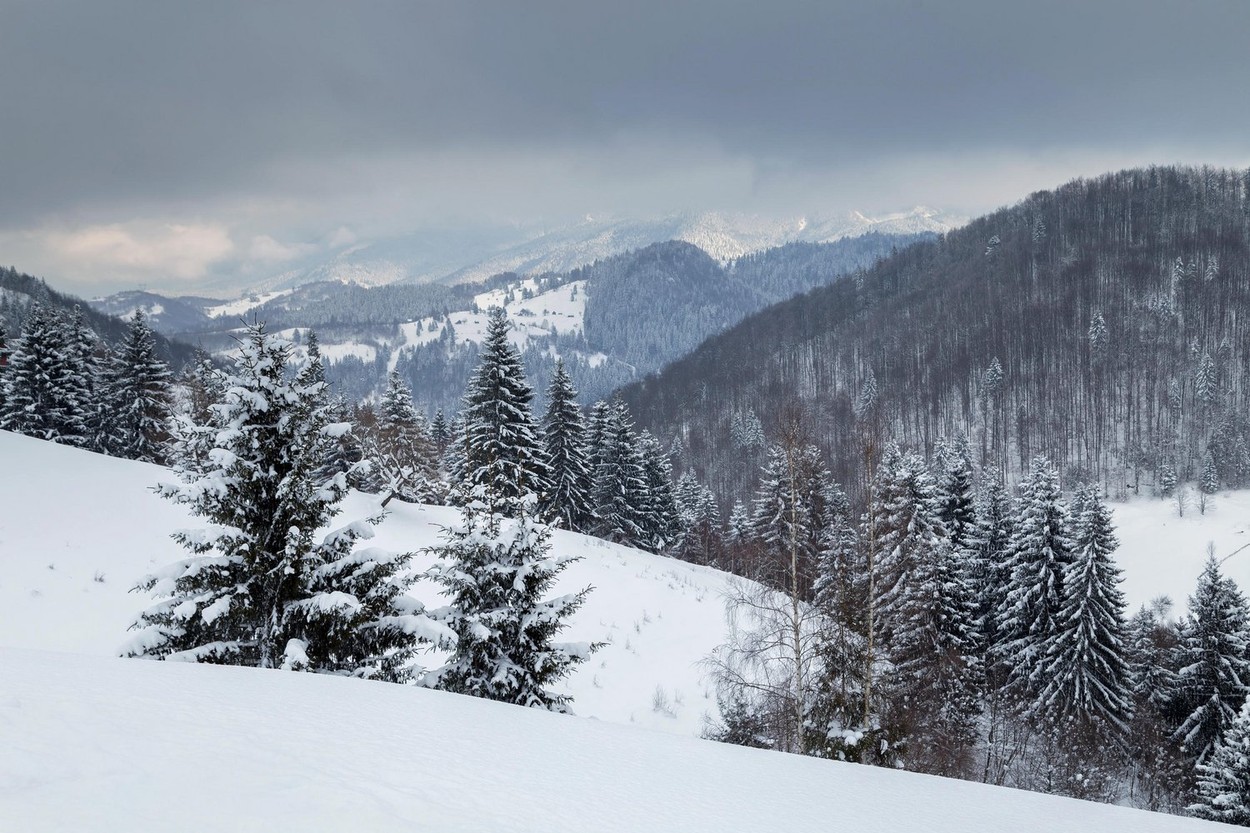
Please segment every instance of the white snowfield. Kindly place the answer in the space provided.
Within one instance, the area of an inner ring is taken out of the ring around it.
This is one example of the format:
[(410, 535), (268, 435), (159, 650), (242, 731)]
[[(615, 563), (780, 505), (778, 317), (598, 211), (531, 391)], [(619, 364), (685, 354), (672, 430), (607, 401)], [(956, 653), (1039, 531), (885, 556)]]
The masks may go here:
[[(566, 639), (609, 642), (565, 683), (579, 720), (409, 687), (313, 675), (116, 659), (130, 622), (150, 600), (128, 591), (141, 576), (184, 555), (168, 536), (173, 529), (199, 526), (183, 509), (155, 497), (150, 486), (172, 475), (159, 467), (108, 458), (0, 431), (0, 831), (83, 830), (749, 830), (1102, 831), (1198, 830), (1201, 822), (966, 783), (725, 746), (695, 739), (716, 700), (697, 663), (723, 639), (722, 573), (563, 532), (553, 535), (556, 550), (584, 556), (567, 570), (555, 592), (596, 587), (564, 635)], [(1120, 554), (1132, 606), (1166, 592), (1183, 604), (1205, 557), (1206, 539), (1228, 548), (1242, 540), (1250, 494), (1219, 497), (1206, 517), (1173, 518), (1170, 505), (1151, 501), (1117, 508), (1117, 520), (1129, 518)], [(372, 545), (415, 551), (438, 542), (438, 526), (454, 519), (453, 509), (395, 504)], [(341, 520), (365, 516), (376, 498), (352, 494)], [(1250, 588), (1250, 556), (1228, 561), (1228, 574)], [(432, 608), (441, 603), (433, 587), (421, 585), (413, 593)]]
[(629, 831), (924, 831), (928, 833), (1030, 833), (1034, 831), (1154, 833), (1211, 830), (1209, 823), (959, 781), (727, 746), (403, 686), (313, 675), (0, 649), (0, 829), (31, 833), (68, 830), (115, 831), (539, 831), (543, 833)]

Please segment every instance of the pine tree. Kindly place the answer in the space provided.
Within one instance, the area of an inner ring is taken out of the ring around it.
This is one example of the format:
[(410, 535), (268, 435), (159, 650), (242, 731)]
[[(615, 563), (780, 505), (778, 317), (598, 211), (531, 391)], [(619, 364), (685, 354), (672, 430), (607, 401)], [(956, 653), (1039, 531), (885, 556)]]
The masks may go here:
[(548, 406), (543, 422), (543, 435), (546, 458), (551, 470), (551, 489), (544, 497), (542, 507), (543, 517), (559, 520), (563, 528), (581, 533), (592, 528), (594, 517), (591, 501), (591, 474), (582, 413), (577, 403), (577, 393), (562, 361), (557, 359), (555, 371), (547, 393)]
[(37, 302), (32, 306), (21, 336), (15, 344), (6, 369), (4, 394), (5, 410), (0, 416), (0, 428), (43, 439), (76, 446), (87, 446), (90, 441), (86, 418), (89, 406), (88, 393), (76, 347), (67, 343), (65, 330), (52, 312)]
[(108, 452), (127, 458), (162, 464), (166, 462), (166, 447), (170, 438), (171, 401), (170, 374), (167, 365), (156, 356), (154, 337), (141, 310), (135, 310), (126, 337), (117, 353), (112, 356), (104, 380), (104, 400), (108, 403), (111, 416), (109, 421), (110, 431), (105, 444)]
[(1199, 818), (1250, 828), (1250, 698), (1246, 698), (1237, 715), (1213, 749), (1207, 761), (1197, 766), (1197, 780), (1196, 801), (1187, 808)]
[(1103, 725), (1120, 734), (1125, 730), (1131, 709), (1129, 671), (1125, 659), (1124, 597), (1119, 588), (1120, 572), (1111, 558), (1118, 545), (1109, 511), (1101, 499), (1096, 485), (1083, 488), (1080, 516), (1076, 519), (1073, 560), (1065, 569), (1063, 580), (1063, 602), (1057, 617), (1057, 630), (1046, 646), (1041, 662), (1042, 689), (1033, 711), (1058, 719), (1074, 719), (1083, 725)]
[(509, 521), (479, 500), (487, 491), (482, 486), (463, 509), (460, 524), (444, 530), (444, 543), (433, 550), (440, 560), (427, 574), (452, 598), (443, 618), (456, 637), (455, 649), (445, 666), (431, 675), (431, 683), (440, 689), (525, 706), (566, 713), (571, 698), (548, 689), (600, 647), (592, 643), (553, 643), (553, 639), (566, 625), (566, 621), (582, 604), (592, 588), (544, 600), (557, 576), (577, 558), (550, 554), (550, 530), (536, 520), (536, 497), (526, 495), (518, 504), (518, 518)]
[(1212, 555), (1208, 560), (1194, 593), (1189, 600), (1189, 616), (1180, 623), (1179, 669), (1177, 673), (1174, 700), (1169, 709), (1181, 719), (1174, 737), (1182, 743), (1188, 756), (1199, 763), (1204, 761), (1226, 728), (1233, 722), (1250, 684), (1250, 661), (1246, 656), (1250, 611), (1244, 598), (1232, 580), (1221, 575), (1218, 564)]
[(532, 390), (525, 378), (520, 355), (508, 339), (509, 322), (503, 309), (497, 307), (490, 310), (487, 332), (481, 347), (479, 364), (464, 397), (464, 464), (462, 486), (469, 493), (482, 485), (490, 510), (513, 514), (518, 499), (528, 494), (544, 495), (550, 489), (550, 472), (531, 411)]
[(175, 532), (174, 539), (191, 553), (190, 557), (145, 579), (137, 588), (158, 596), (158, 603), (143, 613), (133, 628), (139, 631), (126, 652), (131, 656), (325, 672), (399, 681), (407, 679), (417, 636), (438, 639), (448, 636), (403, 591), (411, 582), (406, 569), (410, 554), (390, 554), (374, 548), (358, 549), (356, 543), (371, 537), (378, 518), (350, 523), (318, 538), (317, 532), (337, 514), (348, 485), (342, 473), (325, 482), (314, 475), (335, 437), (349, 426), (329, 423), (325, 382), (313, 381), (311, 373), (290, 374), (291, 345), (268, 334), (260, 324), (248, 326), (221, 402), (210, 409), (210, 422), (200, 425), (184, 421), (180, 442), (189, 447), (178, 455), (181, 482), (160, 484), (159, 494), (188, 508), (211, 525), (205, 529)]
[(1037, 457), (1019, 489), (1018, 517), (1005, 555), (1012, 574), (1004, 608), (999, 615), (1003, 657), (1012, 671), (1012, 681), (1035, 693), (1042, 683), (1039, 673), (1046, 649), (1059, 630), (1058, 618), (1064, 599), (1063, 579), (1065, 571), (1072, 560), (1073, 545), (1068, 532), (1068, 514), (1062, 500), (1057, 472), (1047, 458)]

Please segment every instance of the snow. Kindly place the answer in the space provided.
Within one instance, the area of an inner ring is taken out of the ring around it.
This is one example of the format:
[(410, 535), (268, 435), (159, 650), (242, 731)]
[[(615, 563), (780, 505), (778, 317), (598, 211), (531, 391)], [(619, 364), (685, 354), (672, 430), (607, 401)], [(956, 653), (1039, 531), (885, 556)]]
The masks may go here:
[(287, 289), (278, 291), (268, 292), (260, 294), (251, 294), (238, 299), (220, 304), (216, 306), (205, 308), (204, 313), (211, 318), (222, 317), (237, 317), (246, 315), (251, 310), (282, 296), (289, 294), (293, 290)]
[(970, 783), (673, 737), (439, 692), (354, 679), (231, 667), (152, 662), (0, 649), (0, 815), (4, 828), (32, 833), (63, 830), (332, 831), (623, 831), (830, 830), (922, 830), (938, 833), (1078, 831), (1157, 833), (1213, 829), (1205, 822)]
[[(203, 526), (184, 510), (150, 491), (157, 482), (176, 480), (168, 470), (151, 465), (115, 459), (0, 431), (0, 458), (6, 470), (23, 473), (0, 481), (0, 645), (113, 657), (132, 635), (126, 628), (153, 599), (129, 591), (139, 579), (187, 556), (168, 536), (176, 530)], [(579, 715), (693, 736), (702, 730), (705, 712), (716, 710), (715, 698), (696, 663), (723, 639), (722, 573), (558, 530), (553, 535), (554, 556), (579, 556), (555, 585), (552, 596), (595, 586), (561, 641), (609, 641), (560, 688), (574, 697), (573, 710)], [(369, 545), (393, 551), (414, 551), (440, 542), (439, 531), (459, 521), (455, 509), (407, 505), (395, 500)], [(352, 493), (345, 503), (345, 511), (332, 522), (336, 527), (376, 513), (377, 496)], [(419, 584), (412, 590), (417, 599), (436, 607), (444, 603), (434, 584)], [(655, 709), (657, 687), (665, 692), (669, 709)], [(433, 557), (422, 553), (413, 562), (419, 570), (433, 563)], [(422, 663), (432, 667), (440, 658), (431, 654)]]
[[(560, 531), (553, 534), (554, 555), (583, 557), (566, 571), (552, 595), (595, 587), (561, 639), (610, 642), (567, 681), (577, 719), (411, 687), (320, 675), (114, 658), (131, 620), (151, 599), (128, 591), (138, 578), (184, 556), (167, 535), (195, 521), (150, 491), (169, 471), (0, 432), (0, 457), (9, 476), (0, 480), (0, 768), (0, 830), (64, 830), (588, 830), (828, 830), (831, 823), (853, 830), (1003, 831), (1182, 831), (1210, 829), (1205, 822), (951, 780), (715, 744), (694, 738), (713, 702), (696, 662), (723, 638), (722, 573)], [(1250, 493), (1220, 496), (1206, 517), (1172, 518), (1169, 503), (1141, 501), (1116, 507), (1130, 599), (1134, 604), (1162, 592), (1184, 597), (1205, 556), (1205, 538), (1237, 544)], [(372, 544), (389, 549), (417, 550), (437, 541), (439, 528), (457, 522), (454, 510), (394, 503)], [(353, 493), (340, 523), (370, 514), (377, 498)], [(1242, 585), (1250, 588), (1250, 558), (1233, 557), (1225, 566)], [(413, 595), (438, 604), (433, 587), (419, 584)]]

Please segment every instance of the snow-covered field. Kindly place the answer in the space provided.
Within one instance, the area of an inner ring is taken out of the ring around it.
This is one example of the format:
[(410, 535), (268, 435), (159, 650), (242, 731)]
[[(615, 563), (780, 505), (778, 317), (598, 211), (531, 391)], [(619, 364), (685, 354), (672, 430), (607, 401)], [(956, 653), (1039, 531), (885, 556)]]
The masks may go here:
[[(127, 626), (150, 601), (144, 595), (129, 592), (139, 577), (185, 555), (168, 537), (172, 530), (200, 525), (181, 508), (157, 497), (149, 487), (173, 476), (156, 466), (114, 459), (0, 431), (0, 456), (6, 476), (0, 478), (0, 646), (113, 656), (127, 639)], [(696, 663), (723, 639), (723, 573), (557, 530), (552, 541), (557, 551), (584, 556), (564, 573), (555, 591), (569, 592), (592, 584), (595, 588), (565, 634), (570, 641), (608, 641), (565, 685), (577, 714), (689, 735), (700, 733), (705, 711), (715, 711), (715, 699)], [(454, 509), (408, 505), (395, 501), (373, 544), (396, 550), (416, 551), (439, 542), (439, 527), (455, 520)], [(344, 519), (372, 515), (375, 497), (354, 493), (345, 503)], [(441, 603), (434, 587), (418, 585), (414, 594), (431, 607)], [(420, 568), (432, 560), (420, 555), (414, 563)]]
[[(0, 830), (677, 830), (826, 829), (964, 831), (1174, 831), (1204, 829), (1205, 823), (968, 783), (723, 746), (694, 738), (715, 702), (697, 663), (723, 636), (721, 573), (560, 531), (553, 537), (556, 549), (584, 556), (563, 577), (559, 590), (595, 586), (566, 637), (609, 642), (565, 684), (580, 720), (403, 686), (301, 674), (115, 659), (129, 623), (148, 600), (128, 591), (141, 574), (182, 556), (167, 534), (195, 522), (149, 489), (169, 473), (152, 465), (116, 460), (0, 431), (0, 755)], [(1250, 494), (1220, 496), (1206, 517), (1174, 518), (1170, 504), (1146, 501), (1117, 507), (1128, 596), (1134, 605), (1165, 592), (1183, 603), (1212, 539), (1220, 553), (1241, 543)], [(438, 526), (453, 519), (450, 509), (395, 504), (375, 543), (414, 551), (438, 541)], [(1225, 565), (1243, 587), (1250, 587), (1250, 559), (1238, 555)], [(353, 494), (345, 511), (350, 517), (368, 513), (373, 498)], [(413, 590), (427, 605), (440, 603), (431, 586)]]
[(415, 688), (341, 678), (227, 667), (148, 662), (0, 649), (0, 829), (16, 831), (543, 831), (637, 831), (925, 831), (929, 833), (1031, 833), (1035, 831), (1157, 833), (1214, 829), (1205, 822), (958, 781), (786, 755), (670, 736)]

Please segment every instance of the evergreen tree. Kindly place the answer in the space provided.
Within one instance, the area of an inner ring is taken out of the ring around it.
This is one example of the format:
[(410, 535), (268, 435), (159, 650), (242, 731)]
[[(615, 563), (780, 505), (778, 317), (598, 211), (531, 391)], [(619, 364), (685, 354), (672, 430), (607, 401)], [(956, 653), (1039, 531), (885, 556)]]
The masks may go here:
[(1228, 824), (1250, 827), (1250, 698), (1246, 698), (1238, 713), (1212, 751), (1207, 761), (1197, 766), (1197, 797), (1188, 809), (1197, 817)]
[(781, 587), (801, 599), (809, 599), (828, 519), (826, 500), (830, 478), (816, 448), (791, 439), (771, 447), (754, 502), (752, 516), (752, 537), (760, 543), (764, 558), (760, 579)]
[(76, 351), (67, 343), (64, 329), (50, 310), (37, 303), (32, 306), (21, 336), (15, 344), (6, 369), (4, 384), (5, 409), (0, 418), (0, 428), (69, 445), (84, 446), (89, 445), (89, 433), (86, 418), (89, 404), (88, 392)]
[[(662, 552), (682, 535), (681, 523), (672, 480), (672, 467), (667, 453), (657, 438), (648, 431), (642, 431), (638, 438), (638, 448), (644, 484), (641, 525), (643, 529), (642, 545), (653, 552)], [(706, 564), (718, 561), (721, 546), (719, 511), (714, 497), (709, 490), (706, 504), (701, 507), (700, 518), (712, 525), (704, 537), (702, 549)]]
[(1064, 569), (1063, 602), (1057, 617), (1057, 631), (1047, 645), (1040, 666), (1044, 683), (1034, 711), (1056, 718), (1074, 718), (1084, 725), (1104, 724), (1116, 732), (1124, 732), (1131, 709), (1129, 671), (1125, 659), (1124, 597), (1119, 588), (1120, 574), (1111, 557), (1118, 545), (1109, 511), (1101, 499), (1096, 485), (1083, 488), (1080, 515), (1076, 520), (1073, 561)]
[(1205, 494), (1209, 495), (1214, 494), (1219, 491), (1220, 486), (1219, 473), (1213, 455), (1209, 449), (1205, 456), (1200, 478), (1199, 486), (1201, 491)]
[(992, 688), (1000, 688), (1003, 681), (1002, 667), (998, 660), (998, 646), (1003, 642), (999, 615), (1007, 610), (1007, 601), (1011, 584), (1011, 568), (1006, 559), (1013, 528), (1012, 508), (1001, 478), (986, 477), (977, 493), (974, 525), (965, 551), (970, 587), (976, 606), (975, 620), (981, 656)]
[(745, 504), (740, 500), (735, 502), (729, 517), (725, 538), (725, 542), (732, 547), (742, 545), (750, 538), (751, 530), (750, 517)]
[(170, 374), (167, 365), (156, 356), (154, 337), (141, 310), (135, 310), (126, 337), (117, 353), (112, 356), (104, 381), (104, 399), (109, 405), (111, 429), (105, 444), (109, 452), (127, 458), (162, 464), (166, 461), (166, 447), (170, 438), (171, 401)]
[(1012, 681), (1036, 693), (1042, 682), (1039, 673), (1046, 650), (1059, 630), (1059, 614), (1064, 601), (1063, 576), (1072, 559), (1073, 545), (1068, 532), (1068, 514), (1062, 500), (1057, 472), (1047, 458), (1037, 457), (1019, 489), (1018, 517), (1006, 553), (1011, 577), (1004, 610), (999, 614), (1000, 634), (1004, 659), (1012, 670)]
[(976, 524), (974, 478), (969, 446), (966, 437), (959, 435), (953, 439), (940, 444), (934, 471), (934, 475), (939, 516), (945, 526), (952, 551), (960, 555), (969, 545), (975, 533)]
[(387, 387), (379, 404), (375, 428), (367, 433), (368, 439), (365, 453), (373, 466), (368, 480), (373, 489), (408, 502), (432, 502), (440, 496), (440, 480), (434, 447), (424, 415), (415, 408), (409, 388), (396, 371), (389, 374)]
[(591, 501), (591, 475), (582, 412), (577, 403), (577, 393), (562, 361), (558, 360), (548, 391), (548, 406), (543, 422), (543, 435), (546, 458), (551, 470), (551, 489), (543, 498), (542, 510), (544, 517), (559, 520), (563, 528), (581, 533), (592, 528), (594, 517)]
[(940, 516), (940, 502), (936, 488), (921, 458), (890, 450), (882, 467), (881, 484), (873, 514), (879, 551), (876, 605), (884, 651), (891, 665), (888, 681), (895, 721), (908, 740), (908, 758), (925, 771), (951, 775), (965, 772), (974, 740), (977, 710), (977, 684), (981, 673), (976, 651), (973, 594), (950, 546), (948, 535)]
[(580, 607), (591, 589), (544, 600), (557, 576), (576, 558), (550, 554), (550, 530), (535, 519), (537, 499), (526, 495), (518, 504), (518, 518), (509, 521), (479, 500), (487, 490), (480, 486), (463, 509), (460, 524), (444, 530), (444, 543), (433, 550), (440, 560), (427, 575), (444, 587), (452, 602), (442, 617), (456, 637), (455, 649), (445, 666), (431, 675), (432, 684), (444, 690), (531, 707), (567, 713), (570, 697), (549, 690), (599, 647), (596, 643), (555, 643), (553, 639), (566, 625), (566, 619)]
[(479, 486), (485, 487), (484, 496), (492, 511), (515, 512), (515, 503), (526, 494), (545, 495), (550, 487), (550, 473), (531, 411), (532, 390), (525, 378), (519, 353), (508, 339), (509, 322), (503, 309), (497, 307), (490, 310), (487, 332), (481, 347), (479, 364), (465, 395), (462, 415), (465, 427), (462, 486), (471, 493)]
[(372, 525), (381, 518), (353, 522), (318, 538), (316, 533), (337, 514), (348, 485), (342, 473), (325, 482), (314, 475), (335, 437), (349, 426), (329, 423), (325, 382), (313, 381), (311, 373), (290, 374), (291, 345), (268, 334), (259, 323), (247, 329), (221, 402), (212, 407), (208, 424), (185, 423), (180, 432), (186, 450), (178, 455), (181, 483), (160, 484), (159, 493), (205, 519), (212, 526), (173, 534), (191, 556), (145, 579), (138, 587), (160, 598), (133, 626), (139, 632), (127, 650), (128, 655), (354, 675), (396, 681), (407, 679), (417, 635), (437, 639), (446, 636), (403, 591), (411, 583), (406, 570), (409, 555), (355, 547), (358, 541), (372, 537)]
[(593, 475), (595, 514), (598, 519), (595, 527), (597, 536), (618, 543), (633, 545), (641, 543), (645, 537), (646, 477), (632, 420), (623, 402), (615, 400), (592, 424), (597, 441)]
[(437, 452), (441, 458), (446, 452), (452, 437), (450, 426), (446, 418), (442, 409), (440, 407), (436, 412), (431, 424), (431, 438), (435, 445)]
[(1250, 613), (1244, 598), (1232, 580), (1221, 575), (1218, 564), (1212, 555), (1208, 560), (1194, 593), (1189, 600), (1189, 616), (1182, 621), (1180, 629), (1179, 661), (1174, 698), (1170, 708), (1181, 723), (1173, 736), (1181, 742), (1191, 760), (1203, 763), (1226, 728), (1230, 726), (1247, 693), (1247, 686), (1250, 682), (1250, 662), (1247, 658), (1247, 627), (1250, 622)]

